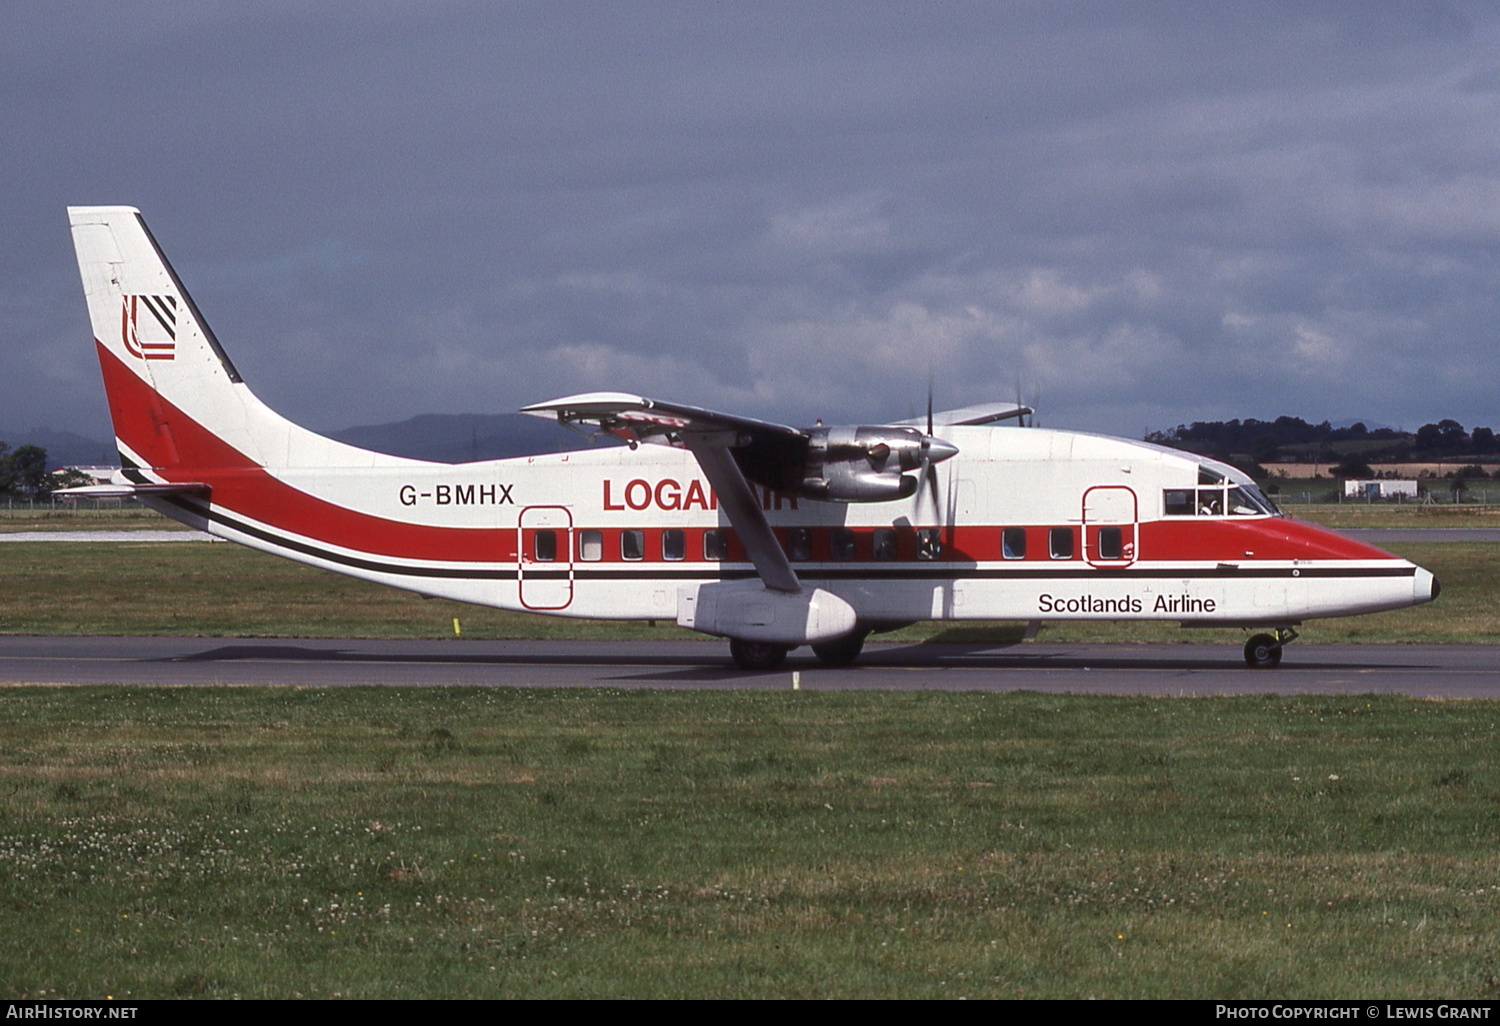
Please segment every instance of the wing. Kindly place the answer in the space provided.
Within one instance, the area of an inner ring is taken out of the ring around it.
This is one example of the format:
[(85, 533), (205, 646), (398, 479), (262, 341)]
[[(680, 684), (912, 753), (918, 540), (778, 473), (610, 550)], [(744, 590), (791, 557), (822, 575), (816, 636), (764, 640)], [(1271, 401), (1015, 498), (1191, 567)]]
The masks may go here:
[(680, 446), (692, 452), (717, 495), (720, 506), (743, 543), (765, 586), (778, 591), (798, 592), (801, 584), (775, 537), (748, 481), (790, 492), (797, 486), (811, 435), (797, 428), (622, 393), (600, 392), (570, 396), (521, 408), (523, 413), (555, 419), (564, 424), (591, 424), (635, 446), (644, 441)]
[(805, 444), (809, 436), (807, 432), (789, 426), (716, 412), (688, 405), (667, 403), (625, 393), (597, 392), (565, 397), (523, 407), (520, 412), (568, 423), (592, 424), (607, 432), (628, 442), (665, 441), (671, 444), (682, 444), (678, 436), (684, 432), (700, 435), (727, 432), (737, 436), (732, 441), (735, 448)]
[[(940, 427), (963, 426), (978, 426), (1028, 416), (1035, 412), (1031, 407), (1002, 403), (991, 403), (940, 412), (932, 415), (930, 429)], [(928, 418), (924, 416), (895, 421), (897, 425), (927, 426)]]

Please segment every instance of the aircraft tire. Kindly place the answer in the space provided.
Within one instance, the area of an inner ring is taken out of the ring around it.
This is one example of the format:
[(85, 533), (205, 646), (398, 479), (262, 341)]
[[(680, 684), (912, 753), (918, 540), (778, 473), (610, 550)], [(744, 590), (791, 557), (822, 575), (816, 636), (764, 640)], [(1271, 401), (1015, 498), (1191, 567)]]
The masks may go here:
[(830, 667), (841, 667), (853, 665), (862, 650), (866, 635), (864, 631), (856, 631), (844, 637), (811, 645), (812, 651), (821, 662)]
[(785, 662), (789, 650), (787, 646), (773, 643), (730, 639), (730, 654), (736, 666), (745, 670), (763, 672), (779, 669)]
[(1245, 646), (1244, 655), (1247, 666), (1253, 669), (1272, 669), (1279, 665), (1282, 655), (1282, 646), (1272, 635), (1261, 634), (1250, 637)]

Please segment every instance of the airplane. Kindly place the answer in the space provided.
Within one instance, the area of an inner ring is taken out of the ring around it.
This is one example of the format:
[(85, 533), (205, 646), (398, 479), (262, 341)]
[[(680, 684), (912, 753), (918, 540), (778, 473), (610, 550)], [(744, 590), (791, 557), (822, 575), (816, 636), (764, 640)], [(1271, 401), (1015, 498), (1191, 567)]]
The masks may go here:
[(523, 412), (593, 429), (628, 443), (566, 453), (452, 464), (408, 459), (352, 447), (304, 429), (271, 410), (250, 391), (134, 207), (69, 207), (72, 232), (122, 464), (113, 483), (66, 490), (77, 495), (126, 496), (210, 534), (323, 569), (432, 596), (506, 609), (569, 617), (662, 620), (729, 640), (730, 656), (743, 670), (776, 670), (794, 647), (806, 645), (827, 665), (854, 663), (868, 635), (920, 621), (1144, 620), (1248, 628), (1245, 664), (1270, 669), (1306, 620), (1402, 608), (1435, 600), (1441, 588), (1431, 572), (1390, 553), (1283, 515), (1245, 473), (1222, 462), (1148, 443), (1017, 425), (1031, 410), (1019, 405), (993, 404), (933, 414), (880, 425), (794, 427), (616, 392), (585, 393), (526, 406)]

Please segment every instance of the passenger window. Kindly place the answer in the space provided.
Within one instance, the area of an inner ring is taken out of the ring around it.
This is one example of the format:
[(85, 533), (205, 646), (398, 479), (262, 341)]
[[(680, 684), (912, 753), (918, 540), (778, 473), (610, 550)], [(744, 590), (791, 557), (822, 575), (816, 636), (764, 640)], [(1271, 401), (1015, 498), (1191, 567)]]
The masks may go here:
[(643, 531), (637, 530), (626, 530), (621, 532), (621, 556), (623, 560), (637, 561), (643, 559), (644, 553), (644, 540)]
[(1024, 559), (1026, 555), (1026, 532), (1024, 528), (1004, 528), (1002, 532), (1002, 554), (1004, 559)]
[(811, 540), (809, 528), (793, 528), (788, 533), (788, 556), (793, 561), (805, 561), (811, 559)]
[(855, 553), (855, 535), (852, 530), (845, 528), (834, 528), (830, 534), (830, 553), (832, 559), (846, 561), (854, 559)]
[(1049, 554), (1052, 559), (1072, 559), (1074, 554), (1074, 533), (1070, 527), (1056, 527), (1049, 529)]
[(1122, 558), (1123, 544), (1123, 533), (1121, 527), (1101, 527), (1098, 532), (1097, 539), (1098, 553), (1100, 560), (1117, 560)]
[(939, 558), (942, 551), (941, 530), (937, 528), (925, 528), (917, 530), (917, 557), (921, 560), (934, 560)]
[(727, 555), (727, 549), (723, 530), (711, 529), (704, 532), (703, 540), (703, 559), (711, 561), (723, 561)]
[(602, 559), (602, 532), (595, 530), (581, 530), (578, 535), (579, 559), (583, 561), (598, 561)]
[(662, 546), (663, 560), (679, 561), (685, 558), (685, 532), (680, 529), (667, 529), (662, 532)]
[(1191, 515), (1195, 512), (1194, 501), (1194, 492), (1190, 489), (1166, 489), (1163, 494), (1164, 514), (1170, 516), (1182, 516)]
[(896, 530), (889, 528), (878, 528), (873, 535), (873, 557), (877, 560), (894, 560), (897, 556), (897, 545)]
[(534, 536), (534, 559), (538, 562), (551, 562), (557, 559), (557, 541), (556, 532), (551, 530), (537, 530)]

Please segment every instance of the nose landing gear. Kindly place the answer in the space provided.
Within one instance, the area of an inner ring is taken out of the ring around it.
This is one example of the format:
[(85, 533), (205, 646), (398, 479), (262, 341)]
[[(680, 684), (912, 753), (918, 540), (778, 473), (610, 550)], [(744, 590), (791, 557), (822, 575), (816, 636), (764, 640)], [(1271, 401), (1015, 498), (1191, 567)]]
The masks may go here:
[(1269, 669), (1277, 667), (1281, 661), (1283, 645), (1288, 644), (1298, 636), (1298, 632), (1291, 627), (1275, 629), (1272, 634), (1258, 634), (1251, 637), (1247, 642), (1244, 649), (1244, 657), (1247, 666), (1252, 669)]

